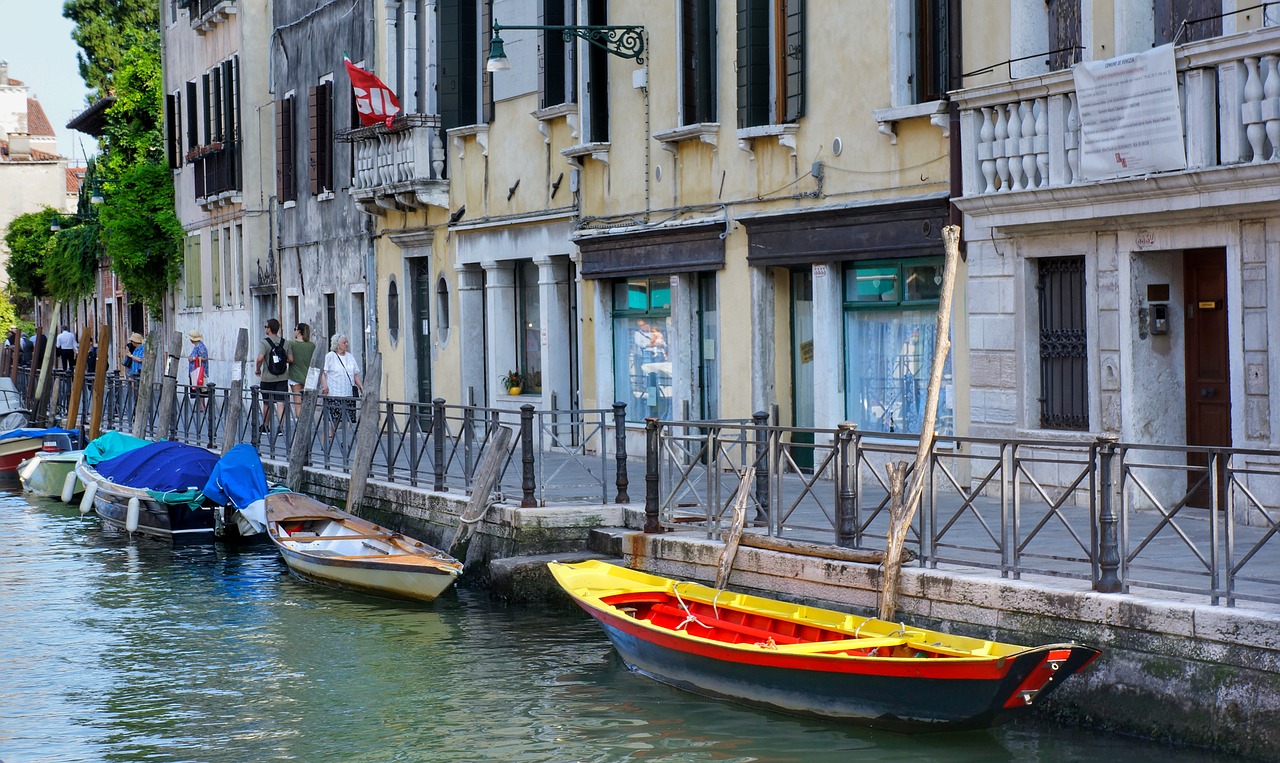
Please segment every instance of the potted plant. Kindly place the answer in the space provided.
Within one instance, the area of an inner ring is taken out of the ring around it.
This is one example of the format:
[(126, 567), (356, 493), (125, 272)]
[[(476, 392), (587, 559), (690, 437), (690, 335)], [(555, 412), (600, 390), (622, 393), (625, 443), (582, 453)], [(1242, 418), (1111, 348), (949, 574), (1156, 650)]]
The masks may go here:
[(508, 394), (513, 396), (521, 394), (522, 376), (518, 370), (511, 370), (500, 376), (500, 382), (507, 390)]

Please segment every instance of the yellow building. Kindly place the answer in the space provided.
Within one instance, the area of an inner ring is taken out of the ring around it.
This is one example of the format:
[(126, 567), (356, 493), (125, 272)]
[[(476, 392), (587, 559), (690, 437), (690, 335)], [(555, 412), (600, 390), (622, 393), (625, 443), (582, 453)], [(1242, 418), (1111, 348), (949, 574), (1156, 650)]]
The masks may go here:
[[(382, 72), (395, 73), (423, 127), (377, 128), (356, 145), (371, 165), (419, 151), (418, 173), (386, 173), (354, 192), (377, 217), (379, 334), (390, 397), (562, 410), (627, 404), (627, 418), (738, 419), (776, 410), (779, 424), (828, 427), (848, 419), (871, 431), (909, 431), (917, 425), (929, 366), (951, 180), (948, 49), (953, 48), (944, 2), (858, 3), (856, 15), (845, 0), (508, 1), (442, 0), (429, 20), (399, 14), (378, 24), (389, 32)], [(959, 367), (948, 371), (943, 427), (951, 428), (963, 400), (955, 391)], [(486, 65), (494, 22), (509, 68)], [(520, 393), (513, 396), (499, 377), (514, 369), (523, 376)]]

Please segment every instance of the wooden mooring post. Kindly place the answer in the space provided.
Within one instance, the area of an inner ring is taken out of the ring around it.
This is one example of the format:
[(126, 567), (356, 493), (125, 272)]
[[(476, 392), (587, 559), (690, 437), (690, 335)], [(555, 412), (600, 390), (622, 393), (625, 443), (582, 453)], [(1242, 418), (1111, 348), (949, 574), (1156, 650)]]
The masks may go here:
[[(232, 368), (232, 378), (228, 394), (225, 417), (225, 423), (220, 453), (224, 455), (239, 442), (239, 433), (240, 423), (243, 413), (243, 380), (248, 349), (248, 329), (242, 326), (238, 332)], [(212, 409), (214, 400), (211, 394), (209, 403)]]
[(376, 351), (370, 355), (366, 364), (363, 389), (357, 421), (355, 444), (352, 454), (346, 509), (354, 513), (363, 499), (380, 430), (380, 410), (381, 353)]
[(108, 362), (107, 354), (104, 349), (109, 341), (110, 337), (110, 326), (104, 323), (99, 329), (98, 348), (94, 371), (94, 381), (88, 439), (90, 441), (97, 438), (101, 431), (101, 422), (103, 412)]
[(182, 333), (175, 331), (171, 335), (165, 357), (160, 402), (157, 416), (156, 435), (157, 439), (172, 438), (174, 426), (174, 412), (176, 403), (177, 367), (180, 357), (182, 342)]
[(153, 396), (152, 383), (155, 373), (155, 361), (158, 350), (159, 340), (157, 336), (158, 331), (152, 331), (147, 337), (145, 341), (144, 357), (138, 383), (135, 404), (133, 424), (131, 434), (138, 438), (146, 438), (150, 414), (151, 400)]
[[(293, 434), (294, 438), (290, 446), (285, 483), (288, 488), (296, 492), (301, 490), (305, 477), (305, 468), (309, 461), (310, 450), (317, 423), (320, 378), (326, 353), (318, 346), (313, 355), (304, 384), (299, 411), (296, 417), (296, 425)], [(256, 421), (256, 415), (250, 418), (251, 423)], [(253, 436), (257, 438), (256, 428)]]
[(72, 379), (65, 428), (70, 429), (75, 429), (80, 415), (80, 405), (87, 362), (88, 351), (92, 344), (92, 329), (87, 326), (82, 330), (77, 352), (74, 373)]
[[(52, 385), (51, 381), (56, 342), (46, 340), (44, 356), (34, 397), (33, 414), (33, 423), (47, 424), (51, 418), (48, 414), (49, 408), (48, 404)], [(58, 315), (61, 308), (61, 301), (54, 304), (54, 316)], [(19, 351), (19, 347), (16, 343), (13, 348), (15, 358)]]

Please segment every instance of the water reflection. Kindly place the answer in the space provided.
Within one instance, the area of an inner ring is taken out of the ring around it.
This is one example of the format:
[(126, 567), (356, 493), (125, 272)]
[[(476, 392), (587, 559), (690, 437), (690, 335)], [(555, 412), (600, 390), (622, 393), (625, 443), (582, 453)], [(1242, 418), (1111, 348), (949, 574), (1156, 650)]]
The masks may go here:
[(99, 521), (62, 504), (0, 494), (0, 534), (12, 540), (0, 563), (0, 723), (0, 757), (7, 761), (393, 761), (718, 761), (741, 762), (1079, 760), (1161, 758), (1168, 763), (1211, 760), (1215, 757), (1031, 722), (989, 733), (910, 737), (785, 716), (693, 696), (626, 671), (594, 622), (581, 615), (504, 608), (471, 591), (454, 592), (431, 605), (402, 605), (322, 588), (291, 577), (272, 549), (175, 548), (102, 531)]

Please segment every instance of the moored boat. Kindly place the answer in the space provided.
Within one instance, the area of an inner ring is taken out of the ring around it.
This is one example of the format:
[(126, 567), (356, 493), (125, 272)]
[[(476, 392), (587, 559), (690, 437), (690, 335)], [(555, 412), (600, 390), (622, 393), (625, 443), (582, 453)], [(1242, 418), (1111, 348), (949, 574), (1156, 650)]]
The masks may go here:
[(86, 486), (83, 500), (112, 528), (172, 542), (210, 542), (214, 541), (215, 521), (213, 507), (206, 504), (198, 494), (218, 460), (217, 455), (205, 449), (174, 442), (158, 442), (147, 444), (95, 464), (86, 459), (77, 464), (76, 473)]
[(276, 545), (291, 571), (309, 581), (378, 596), (430, 602), (451, 586), (463, 569), (462, 563), (436, 548), (298, 493), (285, 492), (268, 495), (265, 502), (267, 534)]
[(72, 448), (71, 435), (46, 435), (40, 449), (20, 465), (18, 475), (24, 490), (45, 497), (69, 501), (83, 491), (83, 484), (75, 474), (75, 466), (84, 455), (84, 451)]
[(29, 459), (42, 449), (46, 437), (60, 435), (67, 436), (67, 447), (70, 448), (70, 437), (75, 436), (75, 430), (56, 428), (21, 428), (0, 433), (0, 479), (15, 480), (19, 478), (18, 471), (21, 464)]
[(677, 581), (595, 560), (574, 564), (550, 563), (552, 575), (577, 604), (599, 621), (628, 668), (681, 689), (751, 705), (902, 731), (948, 731), (987, 727), (1026, 712), (1099, 655), (1098, 649), (1073, 643), (1029, 647), (961, 636)]

